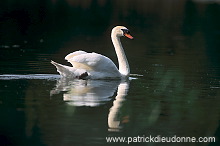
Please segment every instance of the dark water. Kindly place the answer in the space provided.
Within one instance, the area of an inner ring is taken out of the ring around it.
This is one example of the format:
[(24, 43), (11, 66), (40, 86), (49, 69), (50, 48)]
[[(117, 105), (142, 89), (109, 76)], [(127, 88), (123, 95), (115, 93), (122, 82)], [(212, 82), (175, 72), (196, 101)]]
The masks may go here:
[[(137, 143), (129, 144), (149, 145), (219, 145), (220, 131), (219, 127), (220, 115), (220, 40), (220, 5), (216, 3), (197, 2), (181, 0), (177, 1), (173, 0), (165, 1), (156, 0), (140, 1), (97, 1), (55, 1), (40, 1), (1, 1), (0, 10), (0, 111), (1, 118), (0, 123), (0, 145), (107, 145), (106, 136), (116, 136), (131, 137), (157, 135), (165, 136), (212, 137), (216, 137), (216, 143)], [(117, 63), (117, 59), (110, 38), (110, 32), (113, 26), (118, 25), (128, 26), (135, 40), (121, 39), (129, 62), (132, 74), (143, 75), (131, 77), (129, 81), (116, 81), (76, 80), (68, 81), (60, 79), (54, 67), (50, 63), (50, 59), (67, 65), (64, 58), (67, 54), (76, 50), (82, 50), (104, 54)], [(127, 145), (127, 143), (110, 143), (114, 145)]]

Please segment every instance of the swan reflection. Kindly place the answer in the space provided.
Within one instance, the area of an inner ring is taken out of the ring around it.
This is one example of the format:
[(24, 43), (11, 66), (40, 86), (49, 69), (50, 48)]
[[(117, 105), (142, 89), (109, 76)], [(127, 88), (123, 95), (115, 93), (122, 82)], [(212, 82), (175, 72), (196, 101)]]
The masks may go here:
[[(119, 111), (121, 107), (122, 106), (125, 99), (125, 97), (127, 94), (129, 87), (129, 83), (127, 82), (123, 82), (119, 84), (118, 88), (117, 95), (113, 103), (113, 106), (110, 108), (108, 116), (108, 123), (109, 129), (107, 130), (112, 131), (121, 131), (119, 130), (123, 127), (119, 126), (121, 125), (121, 120), (119, 116), (117, 115), (119, 115)], [(129, 117), (127, 116), (125, 116), (123, 121), (125, 122), (123, 123), (127, 122)]]
[[(119, 115), (119, 112), (122, 105), (125, 100), (125, 95), (126, 97), (129, 87), (129, 81), (107, 80), (75, 80), (69, 81), (66, 79), (61, 78), (61, 79), (57, 81), (56, 87), (50, 92), (52, 97), (55, 94), (59, 94), (60, 92), (65, 91), (67, 91), (63, 93), (63, 100), (68, 104), (74, 106), (87, 106), (94, 107), (102, 105), (112, 100), (112, 97), (116, 91), (117, 89), (117, 94), (114, 101), (113, 102), (113, 106), (110, 108), (108, 116), (108, 121), (109, 131), (120, 131), (121, 127), (121, 122), (120, 124), (121, 119)], [(123, 117), (127, 119), (126, 121), (128, 121), (128, 117)]]

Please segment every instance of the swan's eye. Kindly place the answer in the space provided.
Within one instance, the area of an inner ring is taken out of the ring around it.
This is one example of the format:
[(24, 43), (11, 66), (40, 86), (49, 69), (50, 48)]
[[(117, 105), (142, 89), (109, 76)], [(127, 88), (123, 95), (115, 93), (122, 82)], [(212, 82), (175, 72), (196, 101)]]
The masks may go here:
[(120, 29), (122, 30), (124, 34), (130, 34), (130, 31), (127, 29)]

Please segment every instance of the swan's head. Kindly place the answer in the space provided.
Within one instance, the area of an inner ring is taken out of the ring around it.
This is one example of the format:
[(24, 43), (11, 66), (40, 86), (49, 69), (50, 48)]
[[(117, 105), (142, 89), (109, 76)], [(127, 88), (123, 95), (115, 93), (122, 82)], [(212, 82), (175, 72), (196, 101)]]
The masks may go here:
[(130, 33), (129, 29), (125, 28), (127, 27), (121, 26), (117, 26), (113, 28), (112, 31), (112, 36), (115, 36), (120, 37), (124, 36), (130, 39), (134, 39), (133, 38)]

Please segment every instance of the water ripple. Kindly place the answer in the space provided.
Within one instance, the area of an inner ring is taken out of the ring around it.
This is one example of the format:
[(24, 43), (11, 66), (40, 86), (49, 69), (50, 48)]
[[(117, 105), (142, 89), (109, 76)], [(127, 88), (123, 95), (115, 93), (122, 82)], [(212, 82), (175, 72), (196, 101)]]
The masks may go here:
[(0, 75), (0, 80), (11, 80), (26, 79), (41, 79), (52, 80), (56, 80), (60, 78), (60, 75), (54, 74), (29, 74), (25, 75), (13, 74), (2, 74), (4, 75)]

